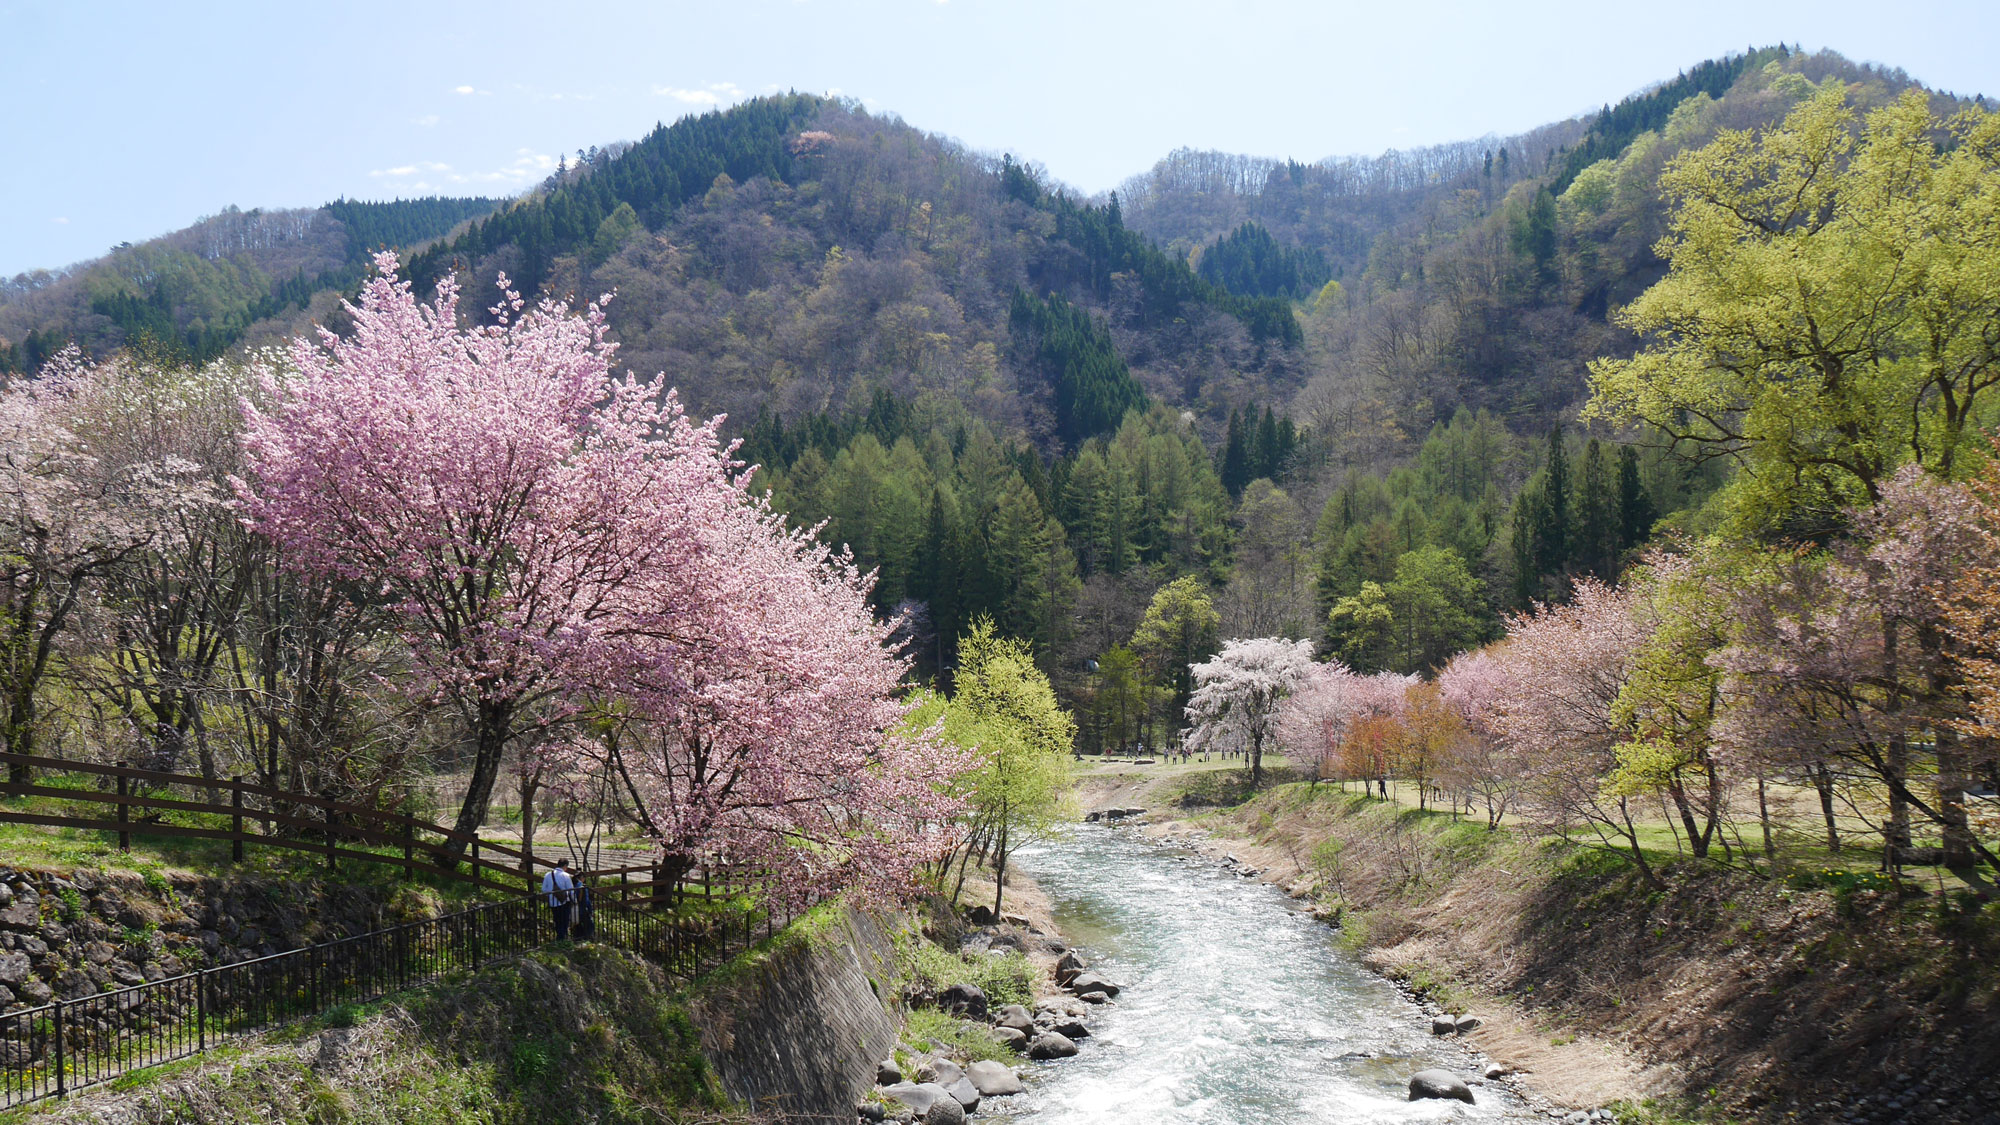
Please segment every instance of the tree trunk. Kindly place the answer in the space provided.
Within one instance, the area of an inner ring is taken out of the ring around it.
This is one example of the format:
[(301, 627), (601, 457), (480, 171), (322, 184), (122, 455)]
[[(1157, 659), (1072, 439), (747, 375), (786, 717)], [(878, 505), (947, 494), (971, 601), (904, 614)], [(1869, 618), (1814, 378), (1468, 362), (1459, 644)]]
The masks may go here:
[(535, 822), (533, 800), (537, 787), (531, 775), (524, 769), (522, 773), (520, 786), (521, 806), (521, 848), (523, 855), (520, 866), (523, 871), (532, 873)]
[(1003, 820), (999, 827), (999, 833), (995, 851), (995, 892), (994, 915), (997, 923), (1002, 912), (1005, 879), (1008, 856), (1007, 839), (1007, 826)]
[(1620, 797), (1618, 805), (1625, 828), (1623, 835), (1627, 842), (1629, 851), (1645, 883), (1653, 889), (1663, 891), (1667, 889), (1663, 880), (1658, 876), (1644, 856), (1628, 806), (1628, 798)]
[(1900, 730), (1889, 737), (1885, 762), (1885, 780), (1888, 786), (1889, 815), (1883, 829), (1885, 848), (1885, 865), (1891, 867), (1900, 866), (1912, 843), (1909, 802), (1904, 794), (1908, 773), (1908, 747), (1905, 735)]
[(1772, 829), (1766, 794), (1766, 780), (1760, 771), (1757, 778), (1757, 788), (1760, 823), (1762, 831), (1763, 850), (1767, 857), (1775, 857), (1775, 852)]
[(1834, 805), (1833, 784), (1829, 768), (1822, 762), (1817, 764), (1816, 770), (1809, 766), (1808, 770), (1818, 794), (1826, 830), (1827, 843), (1830, 852), (1837, 854), (1841, 851), (1841, 846)]
[(1686, 794), (1684, 786), (1676, 775), (1668, 784), (1667, 789), (1686, 833), (1689, 849), (1695, 859), (1706, 858), (1710, 841), (1708, 835), (1702, 832)]
[(1253, 792), (1261, 789), (1261, 749), (1262, 737), (1260, 733), (1253, 730), (1251, 738), (1251, 779)]
[(1973, 842), (1964, 804), (1964, 782), (1958, 732), (1940, 727), (1934, 735), (1944, 866), (1953, 869), (1969, 868), (1974, 862)]
[[(498, 778), (502, 753), (511, 734), (512, 706), (481, 704), (475, 736), (475, 758), (466, 794), (453, 827), (460, 837), (473, 837), (486, 820), (492, 794)], [(447, 841), (448, 866), (464, 853), (468, 845), (464, 839), (454, 838)]]

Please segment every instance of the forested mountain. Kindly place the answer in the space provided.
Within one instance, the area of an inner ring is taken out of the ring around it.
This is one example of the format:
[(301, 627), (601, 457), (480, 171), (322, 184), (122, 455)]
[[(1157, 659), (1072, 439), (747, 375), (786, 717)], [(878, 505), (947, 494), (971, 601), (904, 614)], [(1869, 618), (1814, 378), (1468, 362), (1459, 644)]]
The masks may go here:
[(496, 199), (432, 198), (387, 202), (336, 201), (318, 208), (268, 211), (230, 207), (181, 231), (137, 245), (125, 243), (103, 258), (61, 271), (36, 270), (0, 284), (0, 371), (34, 371), (49, 356), (71, 341), (97, 355), (131, 345), (200, 364), (240, 343), (271, 341), (280, 325), (289, 331), (305, 309), (325, 318), (333, 309), (333, 294), (357, 286), (374, 250), (420, 245), (499, 205)]
[[(1679, 461), (1643, 434), (1573, 428), (1590, 359), (1631, 354), (1636, 341), (1607, 318), (1661, 275), (1659, 174), (1670, 159), (1729, 130), (1772, 124), (1824, 82), (1843, 81), (1858, 109), (1882, 105), (1911, 85), (1905, 76), (1777, 47), (1707, 62), (1592, 115), (1517, 136), (1311, 164), (1180, 150), (1100, 200), (1081, 197), (1014, 156), (980, 154), (849, 102), (792, 94), (666, 124), (635, 143), (595, 149), (516, 201), (436, 200), (224, 215), (58, 276), (15, 279), (0, 306), (1, 353), (25, 370), (67, 338), (98, 352), (146, 339), (190, 361), (341, 318), (335, 305), (374, 246), (416, 247), (404, 269), (423, 289), (454, 269), (474, 310), (496, 304), (498, 276), (524, 293), (580, 301), (603, 294), (621, 362), (644, 375), (663, 370), (695, 413), (725, 412), (778, 506), (878, 569), (877, 608), (906, 608), (925, 674), (948, 672), (952, 641), (978, 615), (1030, 641), (1072, 703), (1140, 693), (1160, 720), (1171, 721), (1162, 662), (1131, 664), (1139, 626), (1173, 578), (1191, 576), (1214, 606), (1216, 635), (1310, 635), (1357, 667), (1420, 670), (1497, 631), (1502, 611), (1563, 593), (1578, 575), (1612, 576), (1656, 527), (1696, 527), (1722, 468)], [(1121, 738), (1093, 718), (1085, 738)]]

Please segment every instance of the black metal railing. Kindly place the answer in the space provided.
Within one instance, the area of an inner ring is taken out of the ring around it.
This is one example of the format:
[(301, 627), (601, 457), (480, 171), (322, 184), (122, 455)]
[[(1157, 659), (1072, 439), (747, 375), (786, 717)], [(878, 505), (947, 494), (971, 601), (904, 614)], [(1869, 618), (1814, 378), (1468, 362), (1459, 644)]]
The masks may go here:
[[(139, 1069), (200, 1054), (213, 1044), (354, 1003), (365, 1002), (539, 946), (553, 937), (553, 927), (538, 895), (528, 895), (322, 944), (0, 1014), (0, 1109), (63, 1094)], [(665, 915), (608, 902), (595, 910), (596, 938), (654, 960), (675, 976), (690, 980), (787, 926), (795, 915), (781, 908), (702, 920), (698, 929)]]

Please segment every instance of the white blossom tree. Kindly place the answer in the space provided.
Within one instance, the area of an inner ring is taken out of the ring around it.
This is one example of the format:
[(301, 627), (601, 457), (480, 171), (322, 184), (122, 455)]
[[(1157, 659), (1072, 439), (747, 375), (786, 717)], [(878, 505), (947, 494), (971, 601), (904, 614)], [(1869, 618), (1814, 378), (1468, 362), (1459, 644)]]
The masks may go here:
[(1195, 688), (1185, 711), (1192, 726), (1187, 743), (1194, 748), (1216, 746), (1243, 747), (1250, 762), (1252, 788), (1262, 785), (1261, 757), (1264, 745), (1274, 732), (1279, 704), (1306, 679), (1313, 665), (1311, 641), (1293, 641), (1277, 637), (1229, 640), (1215, 659), (1192, 666)]

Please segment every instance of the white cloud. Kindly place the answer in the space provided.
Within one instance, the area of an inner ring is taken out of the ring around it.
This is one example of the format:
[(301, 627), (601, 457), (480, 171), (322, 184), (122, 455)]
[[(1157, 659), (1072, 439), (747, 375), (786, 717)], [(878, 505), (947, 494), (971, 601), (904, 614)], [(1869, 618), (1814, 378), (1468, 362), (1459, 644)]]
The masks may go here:
[(656, 95), (667, 97), (692, 105), (719, 105), (719, 98), (713, 93), (705, 90), (668, 87), (655, 87), (653, 91)]
[(67, 217), (57, 216), (59, 217), (54, 217), (50, 220), (53, 224), (60, 225), (68, 225), (70, 221)]
[(424, 127), (432, 127), (438, 125), (441, 119), (439, 115), (434, 114), (430, 114), (412, 119), (413, 124)]
[(460, 95), (470, 95), (476, 92), (474, 87), (469, 85), (461, 85), (454, 88), (454, 92)]
[(684, 88), (669, 86), (655, 86), (652, 91), (657, 95), (674, 99), (688, 105), (716, 106), (741, 100), (745, 97), (744, 91), (733, 82), (711, 83), (699, 88)]
[(368, 174), (372, 177), (386, 177), (399, 178), (424, 173), (432, 173), (450, 171), (450, 165), (441, 162), (429, 161), (419, 161), (411, 164), (383, 169), (371, 170)]

